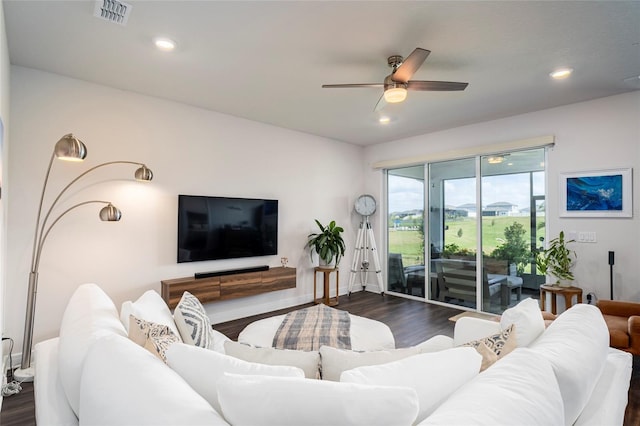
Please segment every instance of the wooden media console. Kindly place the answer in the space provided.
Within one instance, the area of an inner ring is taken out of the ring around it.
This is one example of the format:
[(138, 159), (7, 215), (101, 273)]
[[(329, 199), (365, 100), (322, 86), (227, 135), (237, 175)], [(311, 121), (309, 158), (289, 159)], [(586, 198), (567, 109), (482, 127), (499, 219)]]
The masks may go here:
[(161, 281), (161, 295), (171, 310), (179, 303), (184, 291), (187, 291), (197, 297), (201, 303), (205, 303), (244, 297), (296, 287), (296, 268), (286, 267), (274, 267), (267, 270), (256, 272), (243, 272), (197, 279), (193, 277), (178, 278)]

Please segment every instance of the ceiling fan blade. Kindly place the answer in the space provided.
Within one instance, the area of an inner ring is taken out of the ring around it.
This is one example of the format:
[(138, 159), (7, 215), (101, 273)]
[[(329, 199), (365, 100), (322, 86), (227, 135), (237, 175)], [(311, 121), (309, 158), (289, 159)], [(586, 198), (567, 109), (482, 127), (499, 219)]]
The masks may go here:
[(430, 51), (425, 49), (420, 48), (416, 48), (403, 62), (397, 69), (393, 74), (392, 79), (399, 82), (407, 83), (413, 75), (422, 64), (430, 53)]
[(465, 90), (469, 83), (456, 82), (436, 81), (409, 81), (407, 84), (407, 90), (428, 91), (458, 91)]
[(387, 104), (386, 100), (384, 98), (384, 92), (380, 97), (374, 108), (374, 112), (378, 112), (382, 110)]
[(326, 84), (322, 85), (322, 88), (383, 88), (385, 84), (379, 83), (373, 83), (371, 84)]

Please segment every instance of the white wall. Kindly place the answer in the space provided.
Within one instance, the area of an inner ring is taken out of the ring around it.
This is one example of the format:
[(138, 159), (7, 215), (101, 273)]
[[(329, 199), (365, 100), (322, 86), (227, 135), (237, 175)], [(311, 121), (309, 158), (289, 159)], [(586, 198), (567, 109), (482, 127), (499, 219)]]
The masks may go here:
[[(214, 323), (311, 301), (313, 281), (308, 254), (303, 249), (308, 233), (314, 231), (314, 217), (324, 222), (334, 218), (346, 228), (347, 254), (341, 265), (341, 293), (346, 292), (358, 218), (351, 210), (355, 196), (367, 191), (382, 200), (382, 173), (369, 165), (378, 161), (552, 134), (556, 136), (556, 146), (549, 154), (548, 220), (551, 236), (561, 231), (596, 231), (598, 243), (575, 245), (578, 252), (577, 282), (586, 292), (595, 291), (600, 298), (609, 297), (607, 251), (616, 251), (615, 275), (617, 298), (640, 300), (639, 272), (640, 231), (638, 214), (640, 159), (640, 93), (636, 92), (449, 130), (371, 147), (363, 148), (162, 100), (116, 90), (26, 68), (11, 67), (11, 117), (9, 167), (3, 198), (12, 200), (6, 214), (8, 225), (6, 271), (4, 311), (4, 331), (21, 347), (28, 271), (37, 203), (50, 153), (59, 136), (72, 131), (88, 145), (89, 156), (84, 164), (55, 163), (49, 186), (52, 192), (90, 166), (113, 160), (143, 160), (156, 173), (152, 184), (146, 185), (129, 181), (135, 167), (116, 166), (91, 174), (64, 198), (65, 205), (89, 199), (111, 199), (124, 213), (122, 221), (116, 224), (100, 222), (91, 206), (73, 212), (57, 225), (46, 245), (41, 265), (34, 342), (56, 335), (64, 307), (73, 290), (81, 283), (94, 281), (104, 287), (118, 305), (148, 289), (160, 290), (160, 280), (191, 275), (195, 272), (267, 264), (277, 267), (280, 255), (289, 257), (290, 265), (298, 267), (298, 288), (206, 306)], [(177, 197), (178, 193), (276, 198), (280, 200), (279, 255), (265, 258), (179, 264), (175, 261)], [(635, 207), (633, 219), (558, 219), (558, 172), (633, 166)], [(372, 219), (382, 254), (381, 215), (377, 213)]]
[[(375, 170), (370, 166), (379, 161), (438, 153), (475, 146), (512, 141), (547, 135), (556, 135), (556, 146), (549, 151), (547, 168), (548, 176), (547, 209), (549, 237), (555, 237), (561, 231), (595, 231), (598, 243), (575, 243), (574, 247), (578, 255), (578, 262), (575, 268), (576, 285), (582, 288), (584, 293), (595, 292), (598, 298), (609, 298), (609, 276), (608, 251), (615, 250), (614, 283), (614, 298), (640, 301), (640, 182), (640, 91), (625, 94), (463, 127), (373, 146), (365, 149), (364, 167), (366, 190), (383, 199), (383, 174), (381, 170)], [(558, 208), (559, 173), (566, 172), (614, 168), (634, 167), (634, 218), (602, 219), (588, 218), (559, 218)], [(383, 237), (381, 227), (377, 227), (380, 242)]]
[[(326, 223), (332, 218), (345, 227), (348, 246), (353, 247), (358, 226), (350, 207), (363, 188), (361, 163), (363, 148), (158, 99), (117, 90), (26, 68), (12, 67), (11, 149), (9, 165), (11, 204), (8, 211), (8, 263), (11, 267), (6, 286), (6, 330), (21, 348), (29, 266), (38, 200), (46, 169), (54, 144), (64, 134), (72, 132), (88, 146), (88, 156), (84, 163), (55, 162), (48, 187), (53, 194), (75, 176), (93, 165), (112, 160), (130, 160), (144, 162), (154, 171), (153, 183), (145, 184), (132, 181), (134, 166), (111, 166), (95, 172), (80, 181), (63, 203), (67, 206), (90, 199), (109, 199), (123, 211), (123, 219), (118, 223), (100, 222), (97, 217), (98, 207), (86, 206), (69, 214), (54, 228), (44, 249), (41, 263), (34, 335), (34, 343), (56, 335), (66, 302), (79, 283), (95, 282), (102, 286), (118, 305), (150, 288), (160, 291), (160, 280), (188, 276), (196, 272), (262, 265), (280, 266), (280, 256), (288, 256), (290, 266), (298, 267), (297, 288), (246, 298), (206, 305), (214, 323), (312, 301), (313, 279), (308, 253), (303, 250), (307, 235), (315, 229), (314, 218)], [(275, 257), (176, 264), (177, 194), (275, 198), (279, 200), (279, 253)], [(341, 264), (341, 292), (345, 293), (351, 257), (350, 252)]]

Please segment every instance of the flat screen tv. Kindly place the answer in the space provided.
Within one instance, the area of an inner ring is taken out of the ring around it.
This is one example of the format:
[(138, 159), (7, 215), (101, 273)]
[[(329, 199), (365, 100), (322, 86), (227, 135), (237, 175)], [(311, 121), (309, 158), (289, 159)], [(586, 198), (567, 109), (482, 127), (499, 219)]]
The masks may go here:
[(278, 229), (278, 200), (201, 196), (179, 195), (178, 210), (178, 240), (177, 263), (262, 256), (277, 254)]

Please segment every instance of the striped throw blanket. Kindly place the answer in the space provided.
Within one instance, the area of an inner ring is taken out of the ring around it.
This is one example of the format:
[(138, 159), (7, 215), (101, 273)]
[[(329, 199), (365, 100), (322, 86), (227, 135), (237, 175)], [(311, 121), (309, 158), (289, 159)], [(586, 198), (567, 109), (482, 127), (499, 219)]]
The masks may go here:
[(290, 349), (308, 351), (318, 350), (324, 345), (342, 349), (351, 349), (350, 328), (350, 318), (348, 312), (335, 309), (320, 304), (315, 306), (291, 312), (286, 315), (282, 323), (276, 332), (273, 341), (273, 347), (283, 349)]

